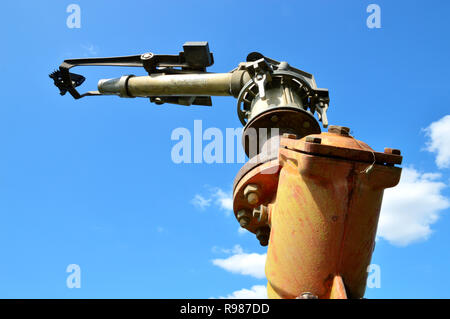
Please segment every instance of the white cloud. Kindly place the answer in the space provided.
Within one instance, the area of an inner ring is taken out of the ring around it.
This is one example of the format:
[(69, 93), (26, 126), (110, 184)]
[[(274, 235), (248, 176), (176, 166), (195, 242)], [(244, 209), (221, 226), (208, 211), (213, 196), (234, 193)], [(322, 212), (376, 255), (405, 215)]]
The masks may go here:
[(197, 193), (191, 201), (193, 205), (198, 207), (203, 210), (207, 207), (211, 206), (211, 203), (214, 203), (221, 210), (225, 211), (226, 215), (230, 215), (233, 210), (233, 200), (231, 192), (228, 193), (219, 188), (212, 188), (208, 191), (210, 192), (209, 196), (203, 196)]
[[(222, 268), (227, 271), (238, 274), (251, 276), (260, 279), (265, 278), (264, 268), (265, 266), (266, 254), (249, 253), (245, 253), (240, 245), (236, 245), (230, 249), (221, 249), (216, 246), (212, 247), (214, 252), (219, 252), (233, 255), (224, 259), (215, 259), (211, 262), (217, 266)], [(267, 299), (267, 288), (263, 285), (255, 285), (248, 289), (244, 288), (233, 292), (225, 297), (218, 297), (221, 299)]]
[(440, 193), (447, 186), (438, 180), (441, 176), (435, 173), (421, 173), (412, 168), (403, 168), (401, 179), (399, 185), (391, 189), (385, 190), (378, 229), (377, 236), (384, 239), (397, 246), (404, 246), (417, 241), (428, 239), (432, 232), (431, 225), (435, 223), (438, 219), (441, 211), (450, 207), (450, 201)]
[(239, 226), (238, 230), (238, 234), (241, 235), (243, 235), (248, 233), (250, 232), (246, 229)]
[(263, 285), (254, 285), (249, 289), (245, 289), (245, 288), (234, 292), (230, 294), (225, 297), (220, 297), (220, 299), (267, 299), (267, 288)]
[(428, 127), (424, 130), (429, 138), (426, 149), (431, 152), (436, 153), (436, 163), (439, 168), (450, 168), (450, 115), (447, 115), (435, 122), (434, 122)]
[(228, 258), (222, 259), (216, 259), (212, 260), (213, 264), (224, 269), (225, 270), (235, 274), (248, 275), (260, 279), (265, 278), (264, 268), (265, 266), (266, 254), (250, 253), (244, 253), (242, 249), (239, 245), (239, 249), (234, 249), (234, 254)]
[(227, 193), (225, 193), (222, 189), (218, 188), (214, 192), (213, 196), (216, 200), (216, 202), (220, 208), (226, 211), (232, 211), (233, 209), (233, 199), (231, 194)]

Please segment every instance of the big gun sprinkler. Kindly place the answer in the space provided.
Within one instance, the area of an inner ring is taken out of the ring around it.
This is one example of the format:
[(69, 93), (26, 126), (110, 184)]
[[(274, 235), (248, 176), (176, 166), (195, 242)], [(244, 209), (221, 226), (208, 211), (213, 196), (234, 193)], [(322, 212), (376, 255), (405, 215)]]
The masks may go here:
[[(144, 97), (157, 104), (212, 105), (211, 96), (234, 96), (237, 100), (237, 114), (243, 126), (242, 143), (249, 160), (236, 175), (233, 190), (233, 211), (240, 226), (255, 234), (261, 245), (268, 247), (265, 271), (268, 282), (267, 287), (269, 298), (328, 298), (335, 299), (364, 297), (368, 269), (375, 244), (375, 238), (384, 189), (397, 185), (400, 178), (402, 157), (399, 150), (390, 148), (378, 153), (365, 143), (354, 138), (347, 127), (328, 125), (327, 112), (329, 105), (328, 89), (318, 89), (313, 75), (255, 52), (249, 54), (246, 60), (228, 73), (212, 73), (205, 71), (214, 61), (207, 42), (186, 42), (178, 55), (159, 55), (151, 53), (130, 56), (65, 60), (58, 69), (50, 75), (62, 96), (68, 92), (76, 99), (88, 96), (115, 95), (125, 98)], [(81, 94), (75, 89), (85, 81), (83, 76), (68, 72), (74, 66), (112, 66), (143, 67), (149, 76), (125, 75), (119, 78), (98, 80), (98, 91), (91, 91)], [(322, 133), (319, 121), (328, 131)]]

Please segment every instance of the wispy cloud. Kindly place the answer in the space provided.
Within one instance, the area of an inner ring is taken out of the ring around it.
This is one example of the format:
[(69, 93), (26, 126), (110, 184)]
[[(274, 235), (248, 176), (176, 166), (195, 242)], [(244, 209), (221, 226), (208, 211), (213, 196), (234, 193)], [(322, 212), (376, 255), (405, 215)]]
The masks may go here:
[(95, 56), (97, 55), (99, 50), (98, 47), (92, 44), (82, 44), (81, 46), (85, 52), (84, 56)]
[(450, 168), (450, 115), (447, 115), (435, 122), (434, 122), (429, 126), (425, 129), (425, 131), (429, 139), (426, 149), (430, 152), (436, 153), (436, 165), (440, 168)]
[(401, 179), (399, 185), (392, 189), (386, 189), (384, 195), (378, 229), (377, 236), (384, 239), (397, 246), (405, 246), (414, 242), (428, 239), (432, 232), (431, 225), (437, 221), (442, 210), (450, 207), (450, 201), (441, 192), (446, 186), (443, 182), (439, 181), (441, 175), (436, 173), (421, 173), (413, 168), (403, 168)]
[(196, 194), (194, 198), (191, 200), (191, 204), (202, 210), (203, 210), (211, 205), (211, 199), (207, 199), (202, 196), (198, 194)]
[(191, 201), (193, 205), (203, 210), (208, 207), (212, 206), (213, 204), (220, 209), (224, 211), (226, 215), (230, 215), (233, 209), (233, 203), (232, 194), (224, 191), (220, 188), (215, 187), (213, 188), (209, 188), (208, 195), (196, 194)]
[(212, 251), (215, 253), (234, 254), (239, 254), (243, 253), (243, 250), (241, 246), (237, 244), (236, 245), (232, 247), (234, 248), (228, 249), (221, 248), (217, 246), (213, 246)]

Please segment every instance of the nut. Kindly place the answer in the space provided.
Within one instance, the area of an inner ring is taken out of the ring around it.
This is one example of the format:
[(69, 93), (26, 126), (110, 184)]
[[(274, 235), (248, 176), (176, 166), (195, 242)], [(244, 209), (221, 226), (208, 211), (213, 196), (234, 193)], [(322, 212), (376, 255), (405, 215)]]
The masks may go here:
[(385, 148), (384, 151), (385, 154), (397, 155), (401, 155), (401, 151), (399, 149)]
[(242, 228), (246, 228), (250, 223), (250, 219), (247, 217), (242, 217), (241, 219), (240, 217), (239, 223)]
[(259, 201), (259, 186), (256, 184), (250, 184), (246, 186), (244, 190), (244, 196), (247, 200), (250, 205), (256, 205)]
[(286, 133), (284, 133), (283, 136), (285, 138), (292, 139), (296, 139), (298, 138), (296, 134)]
[(259, 241), (261, 246), (267, 246), (268, 244), (269, 239), (270, 235), (270, 227), (268, 226), (264, 226), (259, 228), (256, 230), (256, 236)]
[(240, 226), (244, 228), (250, 224), (251, 219), (251, 215), (247, 210), (243, 209), (239, 211), (238, 211), (236, 215), (238, 221), (240, 225)]
[(350, 128), (341, 126), (334, 125), (330, 125), (328, 129), (328, 132), (331, 133), (338, 134), (342, 136), (349, 136), (350, 130)]
[(260, 205), (253, 210), (253, 218), (257, 219), (259, 223), (263, 223), (267, 222), (268, 216), (268, 209), (266, 205)]
[(279, 63), (278, 66), (278, 70), (289, 70), (290, 67), (288, 63), (284, 61), (283, 61)]
[(254, 193), (249, 193), (247, 196), (247, 200), (249, 204), (254, 205), (255, 205), (259, 202), (259, 198), (258, 194)]
[(254, 207), (253, 214), (253, 218), (257, 219), (258, 221), (261, 215), (259, 208), (259, 207), (255, 208)]
[(306, 142), (310, 143), (321, 144), (322, 139), (320, 137), (308, 136), (307, 136), (305, 140)]

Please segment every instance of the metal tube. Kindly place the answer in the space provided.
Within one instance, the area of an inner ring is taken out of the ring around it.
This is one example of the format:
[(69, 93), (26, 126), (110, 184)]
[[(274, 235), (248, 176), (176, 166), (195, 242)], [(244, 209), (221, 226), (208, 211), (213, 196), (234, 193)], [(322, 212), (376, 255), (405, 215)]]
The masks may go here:
[(166, 75), (136, 76), (128, 77), (126, 82), (118, 79), (100, 80), (98, 84), (99, 93), (107, 94), (116, 94), (122, 96), (125, 90), (128, 96), (133, 97), (166, 96), (228, 96), (232, 95), (231, 86), (232, 73), (206, 73), (204, 74), (188, 74)]

